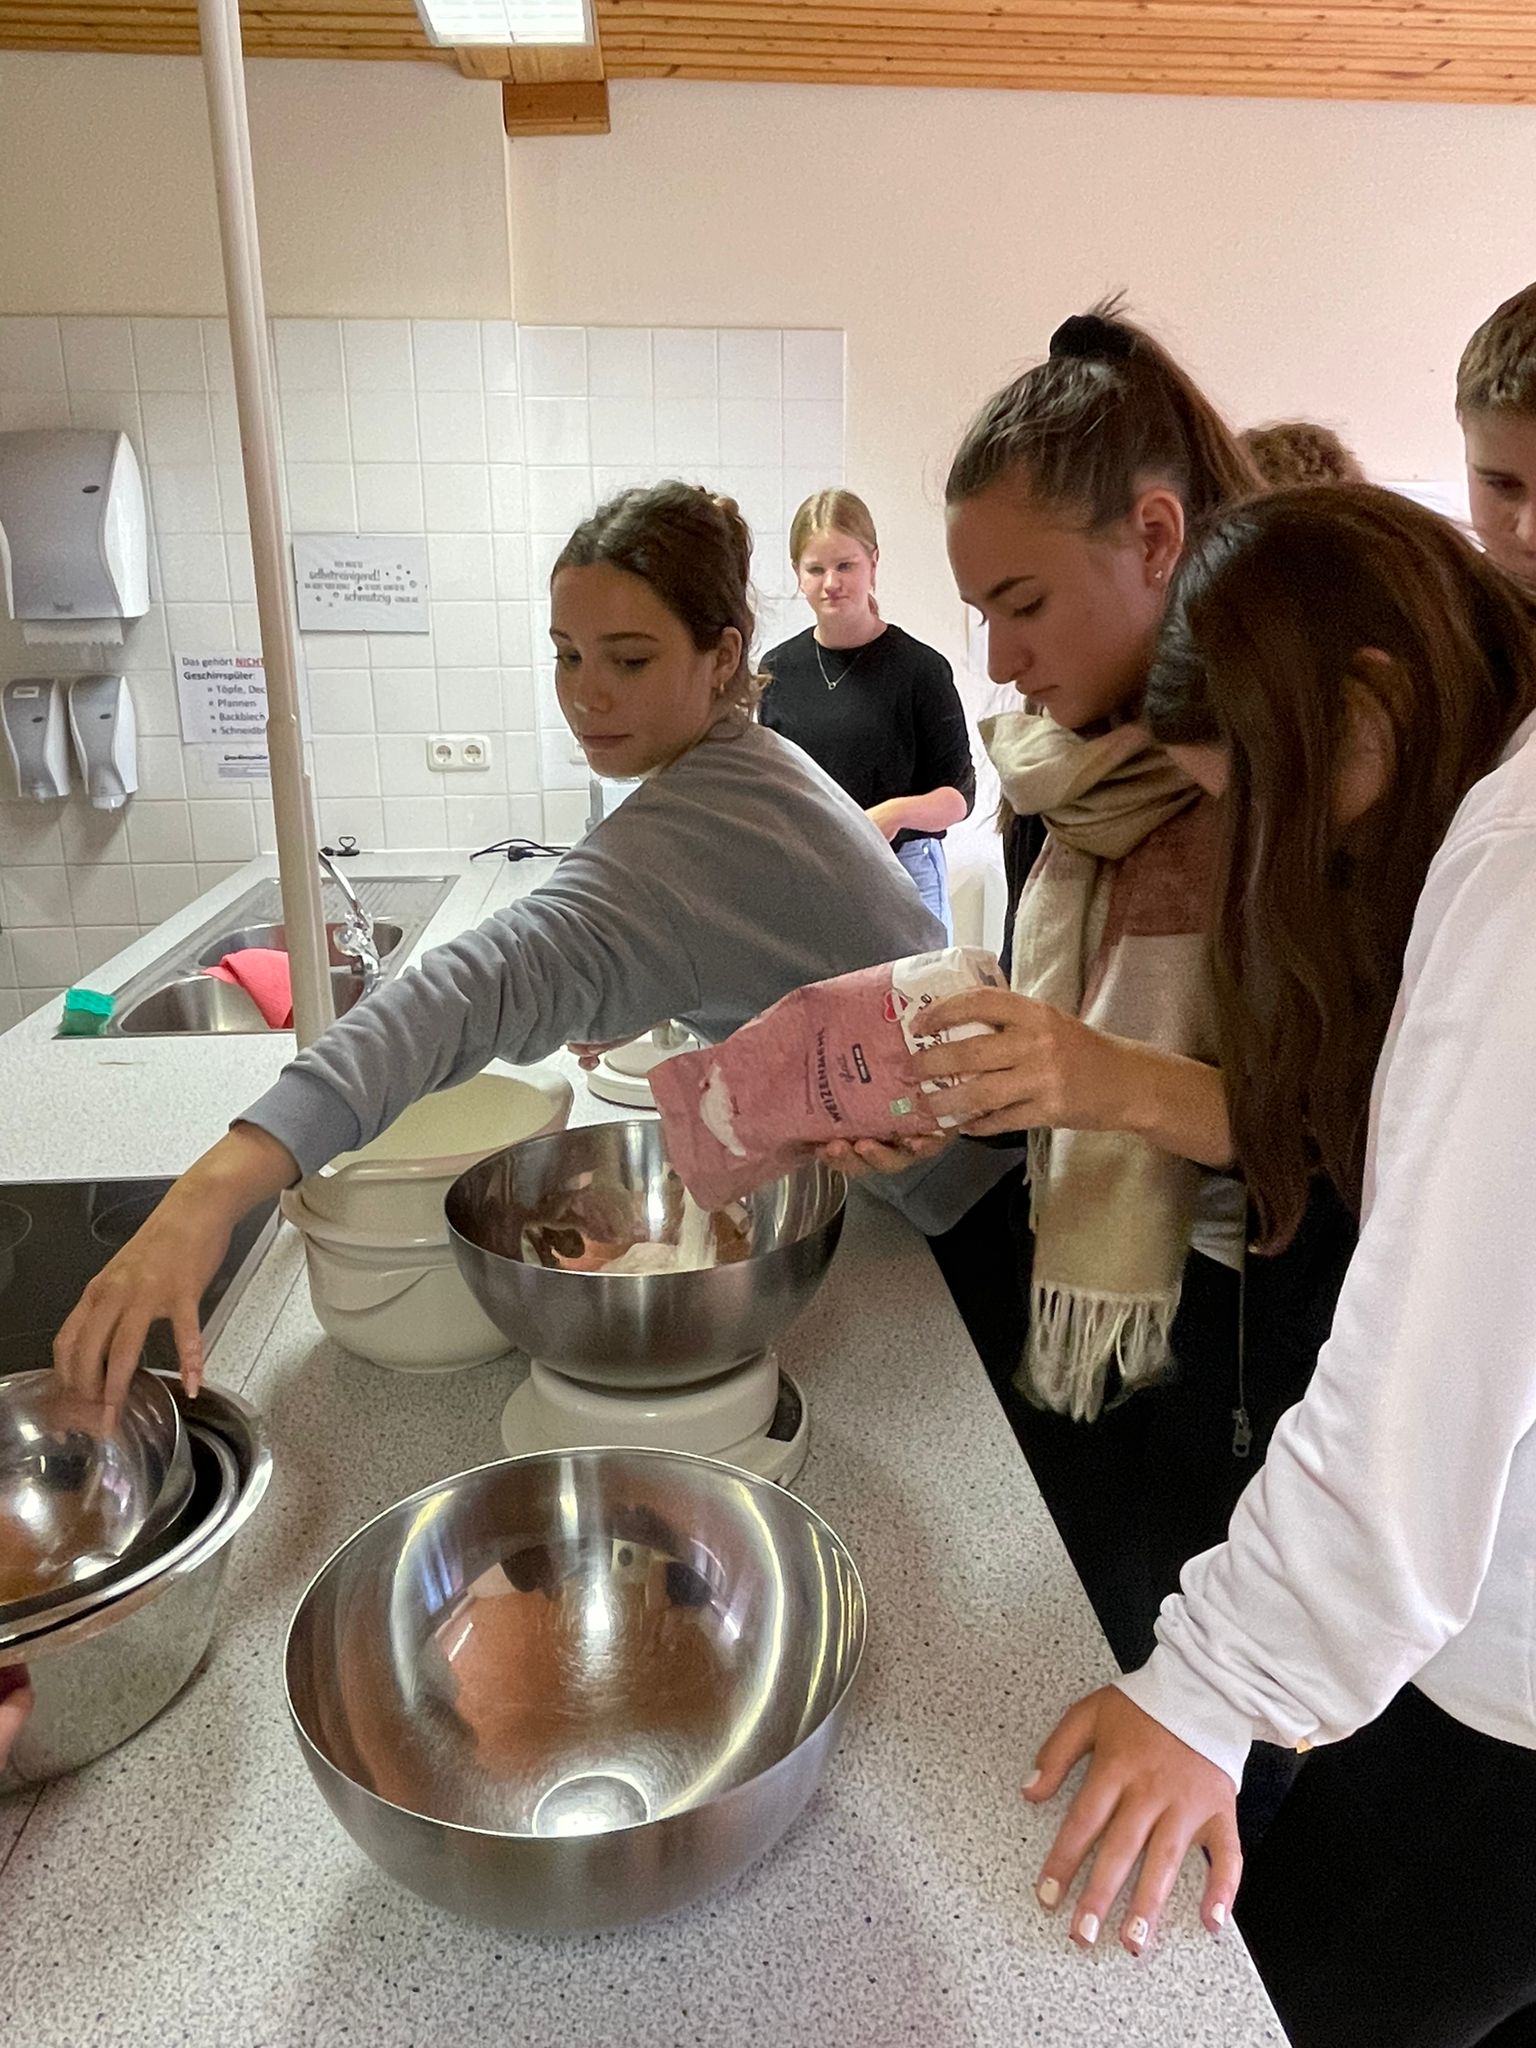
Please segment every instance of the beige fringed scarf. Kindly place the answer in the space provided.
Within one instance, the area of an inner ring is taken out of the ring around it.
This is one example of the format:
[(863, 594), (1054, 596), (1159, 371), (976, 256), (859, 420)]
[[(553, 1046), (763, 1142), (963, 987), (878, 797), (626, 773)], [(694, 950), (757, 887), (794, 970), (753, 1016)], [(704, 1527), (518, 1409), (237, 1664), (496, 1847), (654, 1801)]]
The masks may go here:
[[(1013, 988), (1106, 1032), (1197, 1059), (1213, 1058), (1214, 1024), (1205, 942), (1215, 851), (1214, 808), (1137, 726), (1086, 740), (1030, 713), (1009, 713), (983, 722), (981, 731), (1009, 802), (1018, 813), (1042, 815), (1052, 835), (1019, 901), (1014, 938)], [(1164, 1373), (1202, 1169), (1127, 1133), (1037, 1129), (1029, 1134), (1031, 1223), (1035, 1238), (1029, 1339), (1015, 1382), (1036, 1403), (1086, 1421), (1100, 1413), (1111, 1365), (1126, 1393)]]

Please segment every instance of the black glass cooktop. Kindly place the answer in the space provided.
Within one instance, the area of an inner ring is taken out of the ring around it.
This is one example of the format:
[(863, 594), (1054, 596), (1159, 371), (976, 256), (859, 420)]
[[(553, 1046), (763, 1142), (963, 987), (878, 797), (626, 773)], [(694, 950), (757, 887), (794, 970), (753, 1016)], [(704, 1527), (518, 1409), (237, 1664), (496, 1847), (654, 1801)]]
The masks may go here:
[[(0, 1183), (0, 1370), (18, 1370), (50, 1364), (52, 1339), (88, 1283), (142, 1223), (172, 1184), (169, 1179)], [(246, 1218), (235, 1232), (228, 1254), (201, 1301), (201, 1319), (205, 1333), (220, 1325), (233, 1301), (231, 1289), (262, 1238), (276, 1204), (266, 1204)], [(143, 1358), (148, 1366), (173, 1368), (176, 1360), (169, 1325), (157, 1324), (151, 1330)]]

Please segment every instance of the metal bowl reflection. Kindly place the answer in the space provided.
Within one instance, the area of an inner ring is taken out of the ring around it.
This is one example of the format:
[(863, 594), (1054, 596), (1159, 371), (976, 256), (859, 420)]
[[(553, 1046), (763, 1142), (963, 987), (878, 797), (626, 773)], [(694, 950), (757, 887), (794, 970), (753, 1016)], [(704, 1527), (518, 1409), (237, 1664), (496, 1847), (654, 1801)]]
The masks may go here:
[(813, 1511), (779, 1487), (713, 1461), (662, 1451), (596, 1450), (533, 1455), (468, 1471), (399, 1503), (362, 1529), (324, 1565), (299, 1604), (285, 1649), (288, 1700), (308, 1765), (342, 1826), (385, 1872), (443, 1909), (527, 1932), (590, 1932), (669, 1912), (724, 1883), (774, 1844), (806, 1804), (837, 1741), (867, 1630), (863, 1590), (849, 1552)]
[(754, 1193), (714, 1220), (718, 1264), (703, 1270), (616, 1273), (540, 1264), (535, 1248), (570, 1237), (571, 1255), (587, 1264), (641, 1243), (677, 1244), (683, 1220), (683, 1185), (666, 1158), (661, 1125), (640, 1119), (571, 1129), (495, 1154), (459, 1177), (445, 1199), (449, 1235), (461, 1272), (485, 1314), (510, 1341), (544, 1364), (592, 1384), (651, 1388), (688, 1384), (719, 1374), (769, 1348), (815, 1296), (840, 1239), (847, 1185), (837, 1172), (815, 1163)]

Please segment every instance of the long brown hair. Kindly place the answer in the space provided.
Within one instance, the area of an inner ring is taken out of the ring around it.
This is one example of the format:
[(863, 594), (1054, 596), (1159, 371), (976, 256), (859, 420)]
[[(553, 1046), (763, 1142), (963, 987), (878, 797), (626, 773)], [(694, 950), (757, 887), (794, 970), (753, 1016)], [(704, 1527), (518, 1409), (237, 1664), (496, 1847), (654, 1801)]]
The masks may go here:
[[(1431, 861), (1467, 788), (1495, 765), (1514, 728), (1536, 707), (1536, 607), (1445, 519), (1369, 484), (1329, 484), (1273, 494), (1223, 513), (1198, 533), (1178, 570), (1146, 693), (1144, 720), (1162, 744), (1222, 745), (1230, 759), (1214, 946), (1220, 1049), (1238, 1152), (1269, 1246), (1286, 1243), (1301, 1221), (1312, 1175), (1320, 1169), (1352, 1204), (1359, 1204), (1372, 1073), (1387, 1029), (1418, 896)], [(1388, 789), (1352, 827), (1335, 823), (1335, 791), (1361, 688), (1378, 700), (1391, 735)]]
[(575, 529), (553, 566), (551, 581), (563, 569), (607, 563), (643, 579), (682, 624), (701, 653), (717, 647), (726, 628), (736, 627), (742, 642), (741, 660), (723, 694), (726, 700), (748, 710), (760, 694), (763, 680), (751, 671), (750, 652), (755, 623), (750, 594), (752, 534), (734, 499), (680, 481), (666, 481), (651, 487), (631, 489), (608, 501)]
[(1304, 420), (1285, 420), (1246, 429), (1239, 437), (1265, 483), (1272, 488), (1288, 488), (1328, 482), (1365, 482), (1364, 467), (1336, 431), (1322, 424)]
[(1125, 315), (1116, 297), (1064, 322), (1052, 337), (1049, 356), (990, 398), (967, 429), (949, 471), (945, 496), (949, 505), (969, 500), (1000, 484), (1014, 485), (1036, 503), (1060, 512), (1064, 520), (1096, 533), (1129, 516), (1140, 492), (1155, 483), (1175, 491), (1191, 521), (1263, 487), (1252, 462), (1219, 412), (1162, 346)]

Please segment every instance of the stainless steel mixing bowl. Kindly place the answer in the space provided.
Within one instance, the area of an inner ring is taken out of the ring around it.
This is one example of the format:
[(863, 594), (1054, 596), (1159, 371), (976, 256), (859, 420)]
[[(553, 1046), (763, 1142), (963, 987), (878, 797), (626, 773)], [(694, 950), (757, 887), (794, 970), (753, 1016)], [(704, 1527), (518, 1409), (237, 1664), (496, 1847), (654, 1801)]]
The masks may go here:
[(591, 1932), (669, 1912), (722, 1884), (771, 1847), (805, 1806), (835, 1745), (865, 1645), (864, 1590), (844, 1544), (807, 1506), (775, 1485), (711, 1460), (652, 1450), (584, 1450), (528, 1456), (481, 1467), (414, 1494), (361, 1529), (320, 1570), (296, 1610), (285, 1650), (288, 1699), (306, 1761), (338, 1820), (385, 1873), (445, 1910), (528, 1932)]
[(564, 1270), (544, 1265), (529, 1255), (529, 1233), (549, 1242), (568, 1229), (574, 1247), (602, 1239), (613, 1254), (636, 1242), (677, 1243), (683, 1215), (683, 1186), (666, 1159), (662, 1127), (652, 1119), (575, 1128), (516, 1146), (480, 1162), (454, 1182), (444, 1203), (450, 1239), (463, 1276), (489, 1320), (528, 1355), (568, 1375), (599, 1385), (652, 1388), (693, 1383), (728, 1370), (771, 1346), (814, 1297), (836, 1248), (842, 1225), (847, 1183), (835, 1171), (815, 1163), (745, 1198), (740, 1221), (719, 1220), (722, 1262), (704, 1270), (646, 1274)]
[(103, 1578), (138, 1544), (143, 1552), (180, 1514), (192, 1490), (192, 1466), (178, 1405), (164, 1384), (151, 1374), (135, 1373), (116, 1416), (78, 1400), (50, 1370), (27, 1370), (0, 1375), (0, 1621), (37, 1610)]
[(0, 1775), (0, 1793), (77, 1769), (129, 1739), (177, 1696), (208, 1650), (234, 1540), (261, 1501), (270, 1478), (271, 1453), (262, 1419), (242, 1398), (207, 1384), (192, 1401), (180, 1395), (171, 1376), (155, 1375), (177, 1397), (193, 1440), (195, 1526), (157, 1557), (71, 1618), (0, 1646), (0, 1669), (24, 1668), (35, 1698)]

